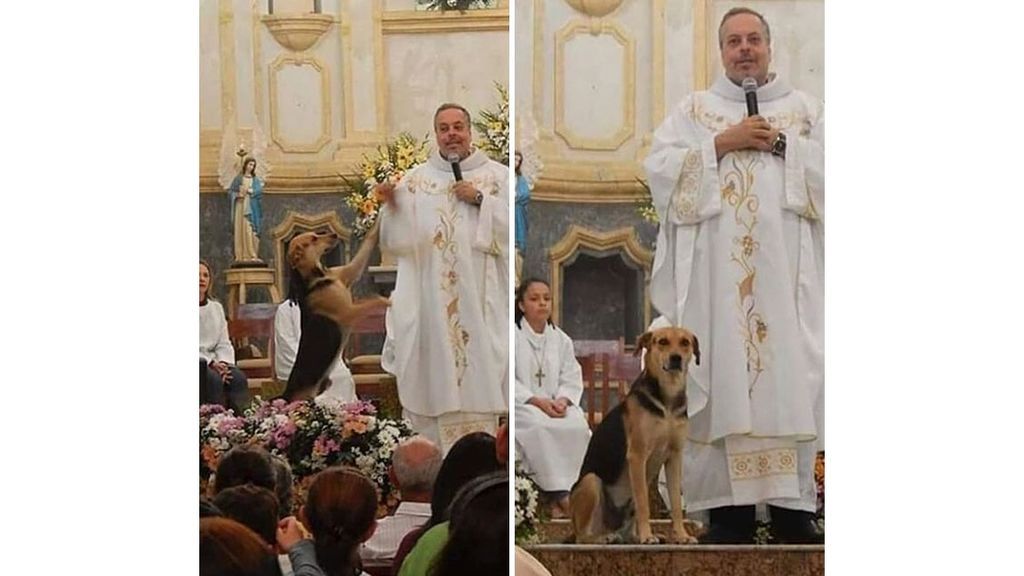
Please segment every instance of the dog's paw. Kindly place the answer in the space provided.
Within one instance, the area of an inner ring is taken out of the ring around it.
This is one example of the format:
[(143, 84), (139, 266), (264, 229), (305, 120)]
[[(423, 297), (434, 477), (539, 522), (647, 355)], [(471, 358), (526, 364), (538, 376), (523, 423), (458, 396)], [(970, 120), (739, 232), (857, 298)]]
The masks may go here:
[(639, 543), (645, 545), (660, 544), (661, 542), (659, 538), (652, 534), (651, 535), (643, 536), (639, 537)]

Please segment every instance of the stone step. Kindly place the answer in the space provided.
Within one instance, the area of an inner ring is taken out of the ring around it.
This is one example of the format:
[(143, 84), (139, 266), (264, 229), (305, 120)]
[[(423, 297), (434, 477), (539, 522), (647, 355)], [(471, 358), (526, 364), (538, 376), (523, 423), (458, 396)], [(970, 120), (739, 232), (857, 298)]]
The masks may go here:
[[(539, 524), (537, 534), (540, 542), (551, 544), (568, 543), (573, 534), (571, 523), (568, 519), (550, 519)], [(666, 540), (671, 533), (671, 521), (666, 519), (653, 519), (651, 523), (652, 533)], [(694, 536), (700, 536), (704, 530), (700, 523), (689, 520), (684, 520), (687, 532)]]
[(824, 574), (824, 545), (583, 545), (539, 544), (522, 547), (538, 559), (554, 576), (664, 576), (686, 574), (696, 574), (702, 576), (819, 576)]

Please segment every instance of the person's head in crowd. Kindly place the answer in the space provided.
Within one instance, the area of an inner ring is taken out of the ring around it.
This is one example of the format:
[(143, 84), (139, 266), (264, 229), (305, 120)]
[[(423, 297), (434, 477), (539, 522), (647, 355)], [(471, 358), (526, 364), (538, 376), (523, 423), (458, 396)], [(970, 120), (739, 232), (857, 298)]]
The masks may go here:
[(332, 467), (317, 474), (310, 486), (305, 504), (300, 511), (300, 520), (308, 527), (314, 538), (317, 562), (328, 576), (350, 576), (359, 565), (358, 546), (371, 537), (376, 527), (376, 516), (378, 497), (375, 485), (354, 467)]
[(474, 478), (492, 472), (503, 469), (503, 465), (498, 461), (495, 437), (485, 432), (474, 432), (459, 439), (451, 448), (443, 461), (435, 482), (431, 503), (432, 515), (427, 527), (442, 523), (448, 519), (448, 509), (455, 495), (461, 487)]
[(257, 446), (244, 445), (231, 448), (221, 459), (215, 472), (214, 491), (215, 495), (224, 489), (249, 483), (272, 490), (276, 490), (276, 477), (273, 464), (268, 452), (262, 448)]
[(515, 299), (515, 322), (517, 327), (522, 328), (522, 319), (526, 319), (528, 323), (536, 329), (545, 325), (554, 325), (551, 319), (552, 305), (552, 297), (549, 285), (545, 281), (534, 277), (523, 280), (516, 292)]
[(199, 532), (200, 576), (272, 576), (279, 573), (276, 556), (255, 532), (235, 520), (221, 517), (201, 518)]
[(256, 532), (268, 546), (276, 545), (276, 532), (279, 518), (277, 496), (270, 490), (250, 484), (246, 484), (225, 489), (219, 492), (213, 500), (214, 505), (222, 511), (223, 515), (239, 522)]
[(204, 497), (200, 497), (199, 508), (199, 518), (214, 517), (219, 517), (224, 515), (211, 501)]
[(271, 458), (275, 473), (275, 492), (278, 500), (279, 506), (278, 512), (279, 518), (284, 518), (292, 515), (293, 499), (293, 477), (291, 468), (287, 461), (280, 456), (271, 454)]
[(454, 576), (466, 574), (507, 574), (508, 558), (508, 476), (504, 471), (477, 477), (466, 484), (457, 494), (452, 504), (448, 540), (434, 562), (429, 572), (430, 576)]
[(429, 502), (433, 491), (435, 481), (442, 463), (442, 456), (440, 448), (430, 440), (422, 436), (417, 435), (402, 441), (395, 449), (392, 458), (392, 466), (391, 473), (393, 482), (400, 488), (403, 501)]

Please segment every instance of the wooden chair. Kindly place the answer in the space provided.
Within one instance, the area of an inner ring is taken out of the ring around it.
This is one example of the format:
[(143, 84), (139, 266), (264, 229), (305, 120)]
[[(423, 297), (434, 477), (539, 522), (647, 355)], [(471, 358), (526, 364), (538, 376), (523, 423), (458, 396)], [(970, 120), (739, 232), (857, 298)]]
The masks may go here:
[(621, 354), (625, 352), (624, 339), (620, 337), (618, 340), (573, 340), (575, 355), (579, 357), (596, 354)]
[(249, 388), (259, 390), (262, 394), (264, 386), (276, 383), (273, 363), (274, 349), (274, 318), (277, 304), (247, 304), (238, 306), (237, 318), (228, 320), (229, 336), (236, 351), (236, 365), (245, 373), (249, 383)]
[[(367, 337), (373, 335), (383, 335), (385, 331), (385, 309), (377, 309), (358, 320), (350, 327), (349, 338), (343, 356), (346, 360), (351, 361), (363, 355), (369, 355), (371, 351), (367, 344)], [(379, 360), (379, 349), (372, 352)]]
[(382, 369), (379, 348), (371, 348), (368, 342), (371, 336), (383, 336), (385, 332), (385, 310), (379, 308), (355, 322), (350, 328), (349, 338), (343, 356), (353, 376), (357, 397), (361, 400), (374, 402), (383, 415), (396, 418), (401, 418), (401, 408), (398, 398), (396, 378)]
[(599, 353), (576, 357), (582, 368), (584, 389), (582, 402), (590, 428), (596, 427), (607, 413), (625, 398), (631, 384), (639, 373), (640, 359), (617, 351), (616, 353)]

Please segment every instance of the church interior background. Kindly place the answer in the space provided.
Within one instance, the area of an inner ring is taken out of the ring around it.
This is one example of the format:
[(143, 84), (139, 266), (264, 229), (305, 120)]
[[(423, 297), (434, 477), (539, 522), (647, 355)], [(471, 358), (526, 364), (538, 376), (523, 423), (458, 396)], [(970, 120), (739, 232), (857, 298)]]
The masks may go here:
[[(458, 101), (475, 115), (497, 107), (496, 85), (509, 86), (509, 15), (515, 18), (514, 102), (518, 148), (530, 158), (525, 174), (531, 185), (528, 234), (520, 273), (549, 281), (555, 302), (553, 318), (574, 340), (623, 340), (629, 347), (655, 316), (647, 293), (657, 227), (644, 209), (646, 196), (641, 163), (650, 148), (652, 132), (686, 92), (707, 87), (719, 73), (717, 25), (726, 10), (742, 5), (758, 10), (772, 23), (773, 67), (799, 88), (820, 97), (824, 92), (823, 0), (495, 0), (493, 8), (441, 14), (417, 9), (417, 0), (203, 0), (200, 5), (200, 253), (217, 271), (211, 294), (224, 301), (230, 297), (225, 279), (233, 261), (230, 199), (219, 179), (226, 141), (248, 144), (265, 140), (264, 160), (271, 168), (262, 200), (263, 218), (258, 255), (268, 273), (242, 296), (253, 302), (269, 302), (286, 296), (287, 280), (281, 264), (285, 242), (298, 229), (330, 228), (343, 238), (343, 245), (328, 259), (339, 264), (355, 252), (355, 211), (345, 203), (346, 182), (363, 158), (404, 131), (433, 143), (431, 117), (439, 102)], [(537, 556), (567, 573), (581, 569), (555, 555)], [(798, 573), (820, 573), (824, 560), (801, 561)], [(373, 278), (363, 278), (357, 291), (372, 290)]]

